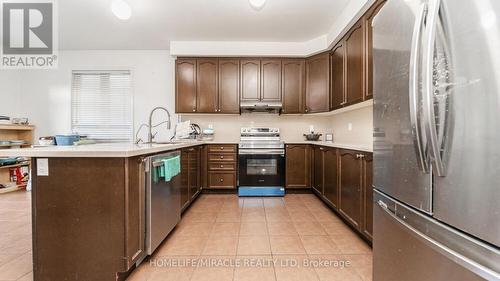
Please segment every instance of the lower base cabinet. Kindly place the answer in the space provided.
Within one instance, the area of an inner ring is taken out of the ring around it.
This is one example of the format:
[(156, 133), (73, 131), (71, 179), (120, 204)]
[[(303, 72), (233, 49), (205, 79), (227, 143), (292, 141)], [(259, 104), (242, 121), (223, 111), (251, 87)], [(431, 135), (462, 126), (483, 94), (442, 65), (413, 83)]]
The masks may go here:
[(311, 167), (310, 163), (311, 159), (311, 148), (309, 145), (297, 144), (287, 144), (285, 148), (286, 162), (286, 167), (285, 186), (287, 189), (308, 188), (311, 186)]
[(208, 189), (236, 189), (237, 185), (237, 145), (231, 144), (211, 144), (207, 145), (204, 152), (206, 156), (206, 171), (203, 172), (206, 174), (206, 183), (205, 187)]
[[(354, 228), (368, 240), (372, 241), (373, 217), (372, 219), (373, 197), (372, 183), (373, 173), (373, 158), (372, 153), (349, 150), (316, 145), (312, 145), (311, 150), (310, 171), (311, 169), (311, 186), (314, 192), (328, 205), (337, 212)], [(290, 162), (287, 153), (287, 164)], [(287, 175), (290, 170), (287, 165)], [(296, 171), (293, 167), (291, 170)]]
[(201, 146), (194, 146), (196, 147), (185, 148), (181, 150), (181, 208), (184, 209), (194, 200), (201, 190)]

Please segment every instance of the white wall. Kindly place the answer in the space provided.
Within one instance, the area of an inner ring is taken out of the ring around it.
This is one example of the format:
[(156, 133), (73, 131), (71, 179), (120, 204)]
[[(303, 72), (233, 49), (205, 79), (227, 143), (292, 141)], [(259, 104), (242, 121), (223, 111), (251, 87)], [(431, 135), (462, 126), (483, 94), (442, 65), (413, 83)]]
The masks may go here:
[[(174, 83), (174, 61), (168, 51), (61, 51), (59, 55), (59, 66), (57, 70), (0, 71), (0, 115), (10, 115), (14, 117), (28, 117), (31, 123), (36, 126), (36, 136), (71, 133), (71, 70), (131, 70), (134, 90), (134, 132), (141, 123), (147, 122), (149, 111), (156, 106), (164, 106), (173, 114), (175, 110)], [(163, 128), (158, 135), (160, 139), (169, 139), (169, 134)], [(154, 119), (163, 118), (161, 112)], [(141, 135), (145, 137), (145, 129)], [(173, 115), (172, 120), (177, 119)]]

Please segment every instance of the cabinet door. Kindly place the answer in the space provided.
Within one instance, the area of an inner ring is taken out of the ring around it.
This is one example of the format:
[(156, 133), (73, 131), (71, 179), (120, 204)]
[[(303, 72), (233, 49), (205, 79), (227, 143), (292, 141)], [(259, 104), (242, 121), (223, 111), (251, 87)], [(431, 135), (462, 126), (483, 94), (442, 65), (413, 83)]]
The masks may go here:
[(309, 188), (310, 186), (310, 145), (286, 145), (286, 188)]
[(189, 200), (195, 199), (194, 198), (200, 190), (200, 173), (201, 169), (200, 164), (200, 154), (199, 147), (188, 148), (189, 158)]
[(339, 212), (350, 221), (352, 225), (358, 229), (360, 229), (361, 221), (362, 199), (361, 187), (361, 167), (362, 161), (357, 156), (358, 153), (348, 150), (340, 150), (339, 162), (340, 164), (340, 193)]
[(270, 102), (281, 102), (281, 97), (282, 91), (281, 87), (282, 79), (282, 71), (281, 60), (261, 60), (261, 95), (260, 100)]
[(305, 61), (302, 59), (288, 59), (282, 61), (282, 95), (283, 103), (282, 114), (298, 114), (303, 113), (304, 109), (304, 81)]
[(351, 105), (362, 101), (364, 92), (364, 49), (363, 22), (361, 21), (354, 26), (346, 36), (345, 42), (346, 54), (346, 94), (345, 105)]
[(181, 208), (183, 208), (188, 205), (190, 197), (189, 196), (189, 180), (190, 182), (189, 169), (190, 171), (189, 164), (190, 160), (189, 159), (189, 153), (188, 149), (182, 149), (181, 152)]
[(218, 108), (219, 113), (229, 113), (238, 114), (240, 111), (239, 96), (240, 98), (240, 77), (239, 60), (235, 59), (219, 59), (219, 91), (218, 95), (219, 99), (219, 104)]
[(366, 153), (363, 161), (363, 228), (362, 230), (367, 238), (372, 239), (373, 229), (373, 157), (372, 153)]
[(337, 109), (342, 107), (345, 101), (345, 78), (344, 74), (346, 69), (345, 68), (345, 53), (344, 42), (342, 41), (335, 46), (330, 54), (331, 68), (331, 110)]
[(218, 92), (218, 59), (197, 59), (197, 75), (196, 79), (197, 87), (197, 93), (196, 97), (197, 101), (197, 113), (216, 113), (218, 110), (218, 102), (217, 98)]
[(259, 101), (261, 96), (260, 89), (260, 60), (240, 60), (241, 82), (241, 101)]
[(373, 19), (381, 8), (385, 2), (385, 0), (378, 0), (369, 10), (364, 17), (365, 35), (365, 60), (366, 64), (365, 69), (365, 83), (366, 87), (365, 91), (364, 100), (373, 98), (373, 32), (372, 23)]
[(323, 171), (324, 173), (323, 166), (323, 152), (324, 148), (322, 147), (316, 147), (316, 145), (313, 149), (314, 169), (313, 167), (314, 174), (313, 179), (314, 177), (314, 183), (313, 187), (316, 191), (317, 193), (322, 194), (323, 194)]
[(196, 59), (177, 59), (176, 62), (176, 113), (191, 113), (196, 112), (197, 108), (196, 107)]
[(329, 53), (324, 53), (311, 57), (306, 60), (306, 104), (305, 113), (328, 112), (330, 107), (329, 98), (330, 94), (329, 87)]
[(324, 197), (336, 208), (338, 208), (338, 168), (337, 149), (333, 148), (325, 148), (323, 156), (324, 158)]

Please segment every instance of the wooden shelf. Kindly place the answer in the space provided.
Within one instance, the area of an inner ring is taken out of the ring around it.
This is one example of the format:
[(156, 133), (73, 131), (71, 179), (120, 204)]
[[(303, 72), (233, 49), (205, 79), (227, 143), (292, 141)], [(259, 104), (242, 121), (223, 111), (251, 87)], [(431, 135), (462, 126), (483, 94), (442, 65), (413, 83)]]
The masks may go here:
[(0, 169), (4, 169), (17, 167), (28, 166), (30, 165), (30, 162), (25, 162), (21, 163), (12, 165), (0, 166)]
[(17, 191), (23, 189), (28, 185), (26, 184), (21, 184), (23, 185), (18, 185), (6, 188), (0, 188), (0, 194), (1, 194)]
[(0, 124), (0, 130), (11, 130), (26, 131), (30, 131), (34, 130), (35, 127), (32, 125), (25, 125), (7, 124)]
[(7, 145), (0, 145), (0, 149), (2, 147), (18, 147), (16, 146), (24, 147), (28, 147), (32, 145), (30, 144), (11, 144)]

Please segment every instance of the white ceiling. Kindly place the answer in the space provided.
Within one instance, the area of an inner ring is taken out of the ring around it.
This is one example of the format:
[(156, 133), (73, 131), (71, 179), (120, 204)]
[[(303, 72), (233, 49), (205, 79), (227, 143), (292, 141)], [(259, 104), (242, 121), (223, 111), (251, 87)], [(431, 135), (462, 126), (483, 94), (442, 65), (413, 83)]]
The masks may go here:
[(111, 0), (59, 0), (59, 49), (64, 50), (105, 50), (165, 49), (169, 49), (169, 41), (250, 41), (273, 42), (300, 42), (309, 40), (327, 33), (350, 0), (269, 0), (261, 11), (252, 10), (247, 0), (125, 0), (132, 6), (132, 18), (127, 21), (120, 21), (111, 13), (110, 6)]

